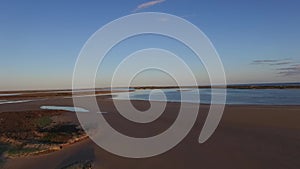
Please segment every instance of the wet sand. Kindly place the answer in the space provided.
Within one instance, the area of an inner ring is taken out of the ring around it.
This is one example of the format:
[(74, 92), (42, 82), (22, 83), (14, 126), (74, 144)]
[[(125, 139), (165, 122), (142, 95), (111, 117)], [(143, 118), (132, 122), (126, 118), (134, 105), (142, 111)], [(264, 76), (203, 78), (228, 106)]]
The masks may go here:
[[(120, 157), (112, 154), (99, 147), (89, 139), (74, 144), (64, 148), (59, 151), (43, 155), (13, 159), (9, 159), (1, 168), (10, 169), (21, 169), (25, 168), (38, 169), (58, 169), (62, 167), (73, 163), (77, 161), (94, 160), (93, 168), (102, 169), (185, 169), (197, 169), (201, 168), (208, 169), (230, 169), (235, 168), (252, 169), (281, 168), (300, 169), (300, 106), (236, 106), (226, 106), (224, 114), (220, 124), (216, 131), (210, 139), (203, 144), (198, 144), (198, 137), (206, 117), (209, 105), (201, 105), (196, 123), (186, 138), (178, 145), (169, 151), (163, 154), (154, 157), (142, 159), (132, 159)], [(121, 117), (117, 112), (110, 99), (99, 98), (99, 103), (101, 108), (108, 113), (103, 116), (117, 129), (125, 134), (143, 137), (154, 135), (163, 131), (170, 126), (176, 117), (178, 109), (180, 105), (177, 103), (168, 103), (167, 107), (163, 115), (157, 120), (149, 124), (141, 126), (135, 123), (131, 123)], [(54, 99), (56, 98), (27, 103), (10, 104), (0, 105), (0, 112), (13, 111), (39, 110), (39, 107), (43, 105), (72, 106), (72, 99)], [(133, 101), (133, 103), (138, 109), (143, 110), (149, 108), (148, 102), (144, 101)]]

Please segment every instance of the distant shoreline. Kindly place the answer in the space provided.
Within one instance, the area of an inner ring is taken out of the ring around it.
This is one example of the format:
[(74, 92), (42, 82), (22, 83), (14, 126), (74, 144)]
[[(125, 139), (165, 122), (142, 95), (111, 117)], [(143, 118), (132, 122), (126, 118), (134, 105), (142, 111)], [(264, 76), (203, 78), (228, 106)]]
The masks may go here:
[(163, 89), (182, 88), (200, 88), (198, 89), (207, 88), (218, 88), (237, 89), (300, 89), (300, 82), (293, 82), (295, 83), (289, 82), (291, 83), (266, 83), (240, 84), (227, 84), (226, 86), (222, 85), (212, 85), (194, 86), (153, 86), (132, 86), (132, 88), (137, 89)]
[[(198, 89), (207, 88), (226, 88), (222, 85), (205, 85), (203, 86), (139, 86), (123, 87), (119, 87), (111, 88), (107, 87), (91, 89), (87, 88), (77, 89), (71, 90), (73, 89), (54, 89), (28, 90), (0, 90), (1, 95), (2, 94), (11, 93), (18, 93), (39, 92), (60, 92), (66, 94), (64, 93), (81, 92), (90, 92), (94, 91), (97, 93), (105, 92), (109, 91), (114, 90), (114, 92), (123, 91), (130, 91), (146, 89), (169, 89), (190, 88), (200, 88)], [(228, 84), (226, 87), (227, 89), (300, 89), (300, 82), (298, 83), (267, 83), (247, 84)], [(129, 90), (124, 90), (127, 89)]]
[(300, 89), (300, 85), (290, 86), (268, 86), (250, 85), (230, 85), (226, 86), (192, 86), (180, 86), (182, 87), (174, 86), (152, 86), (134, 87), (134, 88), (138, 90), (145, 89), (171, 89), (188, 88), (197, 88), (201, 89), (206, 88), (216, 88), (223, 89), (221, 88), (234, 89)]

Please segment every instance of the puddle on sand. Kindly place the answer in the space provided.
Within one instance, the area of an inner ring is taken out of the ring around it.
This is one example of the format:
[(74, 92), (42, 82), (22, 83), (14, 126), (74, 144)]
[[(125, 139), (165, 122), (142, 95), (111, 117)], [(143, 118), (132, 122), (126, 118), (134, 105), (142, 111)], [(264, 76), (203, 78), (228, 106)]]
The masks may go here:
[(30, 102), (34, 100), (17, 100), (11, 101), (5, 100), (1, 100), (0, 102), (0, 106), (2, 104), (8, 104), (19, 103)]
[(14, 96), (21, 95), (21, 93), (3, 93), (1, 94), (0, 92), (0, 96)]
[(83, 108), (77, 107), (60, 106), (42, 106), (39, 108), (46, 110), (62, 110), (74, 112), (89, 112), (88, 110)]

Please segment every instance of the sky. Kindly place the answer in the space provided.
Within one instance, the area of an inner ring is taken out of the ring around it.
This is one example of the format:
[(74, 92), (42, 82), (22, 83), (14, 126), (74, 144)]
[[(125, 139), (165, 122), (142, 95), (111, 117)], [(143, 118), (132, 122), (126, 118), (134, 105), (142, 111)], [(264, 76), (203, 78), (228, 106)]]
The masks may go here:
[[(300, 1), (296, 0), (283, 1), (279, 0), (227, 0), (215, 0), (204, 1), (198, 0), (104, 0), (100, 1), (64, 0), (42, 1), (2, 0), (0, 6), (0, 90), (52, 89), (71, 88), (73, 71), (79, 53), (85, 43), (93, 33), (109, 22), (127, 15), (142, 12), (163, 12), (184, 18), (202, 30), (214, 45), (224, 65), (227, 80), (229, 84), (244, 83), (289, 82), (300, 82)], [(204, 67), (196, 61), (192, 53), (181, 44), (170, 38), (152, 35), (130, 38), (114, 48), (108, 55), (104, 65), (98, 71), (96, 83), (100, 88), (109, 85), (112, 73), (117, 64), (128, 55), (136, 50), (152, 47), (167, 49), (181, 56), (187, 63), (196, 75), (198, 82), (208, 83)], [(171, 84), (172, 78), (161, 72), (153, 72), (141, 74), (134, 79), (133, 85), (166, 85)], [(125, 78), (127, 72), (123, 72)]]

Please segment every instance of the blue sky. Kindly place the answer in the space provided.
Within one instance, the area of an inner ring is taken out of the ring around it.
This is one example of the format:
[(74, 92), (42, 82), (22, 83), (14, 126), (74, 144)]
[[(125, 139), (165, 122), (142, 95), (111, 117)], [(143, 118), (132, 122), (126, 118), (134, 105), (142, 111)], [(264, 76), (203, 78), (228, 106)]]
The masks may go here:
[[(83, 45), (94, 32), (106, 24), (120, 17), (137, 12), (163, 12), (183, 17), (201, 29), (213, 43), (223, 62), (229, 83), (283, 82), (299, 82), (300, 76), (300, 2), (296, 0), (283, 1), (279, 0), (250, 0), (246, 1), (234, 0), (223, 1), (212, 0), (208, 1), (192, 0), (135, 0), (71, 1), (54, 0), (50, 1), (30, 1), (2, 0), (0, 7), (0, 65), (1, 69), (0, 76), (1, 80), (0, 90), (61, 88), (70, 88), (73, 70), (77, 57)], [(119, 52), (132, 51), (141, 47), (153, 47), (156, 41), (159, 41), (159, 37), (152, 36), (137, 38), (127, 45), (124, 51), (121, 46)], [(163, 47), (171, 50), (179, 47), (171, 40), (161, 39), (161, 41), (167, 41)], [(155, 83), (160, 83), (161, 75), (151, 77)], [(114, 65), (117, 59), (107, 59), (107, 65)], [(191, 62), (191, 68), (201, 74), (202, 68), (197, 69)], [(99, 85), (107, 85), (105, 78), (99, 80)], [(187, 50), (179, 50), (184, 51), (181, 55), (191, 55)], [(104, 70), (98, 72), (109, 72), (109, 66)], [(140, 41), (148, 42), (137, 47)], [(186, 57), (187, 63), (193, 60)], [(136, 85), (143, 84), (141, 79)]]

